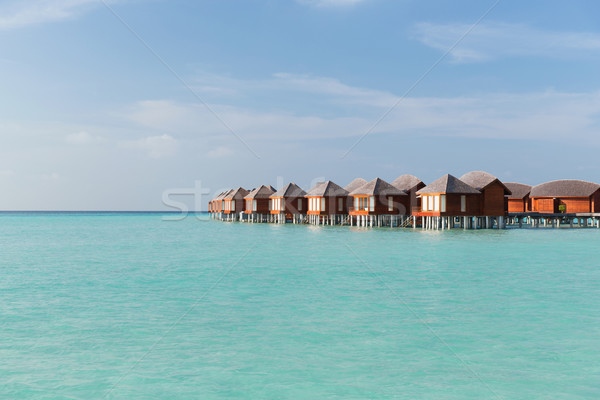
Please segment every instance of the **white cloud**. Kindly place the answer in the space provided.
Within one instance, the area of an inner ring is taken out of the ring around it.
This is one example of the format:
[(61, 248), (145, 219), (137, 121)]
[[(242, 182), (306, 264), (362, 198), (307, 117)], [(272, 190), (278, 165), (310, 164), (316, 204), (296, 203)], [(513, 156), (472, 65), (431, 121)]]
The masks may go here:
[(166, 130), (173, 126), (173, 121), (179, 121), (179, 125), (191, 119), (196, 112), (173, 102), (168, 100), (145, 100), (137, 103), (126, 112), (125, 117), (135, 122), (148, 127), (157, 128)]
[(56, 181), (60, 179), (61, 178), (60, 174), (56, 173), (57, 172), (53, 172), (48, 174), (43, 174), (42, 177), (43, 180), (52, 181)]
[[(373, 134), (386, 133), (401, 136), (416, 135), (508, 139), (562, 140), (567, 136), (574, 140), (598, 143), (600, 139), (597, 134), (600, 123), (600, 92), (582, 93), (563, 93), (552, 91), (533, 93), (500, 93), (466, 97), (411, 97), (402, 99), (390, 93), (370, 92), (336, 83), (332, 92), (346, 93), (345, 100), (349, 103), (365, 104), (371, 107), (359, 107), (362, 111), (350, 117), (333, 116), (327, 117), (281, 111), (264, 112), (245, 107), (226, 106), (215, 104), (211, 106), (218, 114), (238, 135), (246, 140), (267, 140), (274, 143), (280, 143), (353, 137), (359, 137), (369, 130), (375, 121), (395, 103), (399, 102), (396, 108), (373, 130)], [(155, 128), (162, 129), (166, 126), (180, 130), (181, 135), (206, 138), (224, 138), (232, 143), (237, 141), (202, 105), (160, 101), (139, 103), (135, 116), (152, 115), (152, 111), (161, 104), (170, 110), (178, 110), (169, 117), (165, 113)], [(153, 118), (149, 121), (136, 120), (149, 128)], [(316, 89), (315, 96), (320, 96), (323, 90), (322, 86)], [(302, 90), (307, 90), (311, 83), (309, 78)], [(189, 116), (182, 122), (177, 115)]]
[(70, 144), (81, 145), (85, 145), (101, 142), (104, 140), (100, 137), (97, 137), (92, 135), (85, 131), (81, 131), (79, 132), (73, 133), (66, 136), (65, 141)]
[(337, 79), (324, 77), (315, 77), (308, 75), (304, 75), (284, 73), (277, 73), (273, 75), (276, 79), (276, 85), (281, 89), (291, 90), (316, 94), (320, 94), (330, 96), (335, 102), (345, 104), (355, 104), (366, 105), (374, 107), (390, 107), (397, 101), (398, 97), (388, 92), (351, 86), (344, 84)]
[(15, 175), (15, 173), (14, 171), (9, 169), (4, 169), (6, 170), (0, 170), (0, 177), (10, 177), (14, 175)]
[[(20, 0), (4, 2), (0, 7), (0, 29), (5, 30), (18, 28), (31, 25), (68, 19), (78, 15), (91, 7), (101, 5), (101, 1), (97, 0)], [(115, 1), (107, 0), (109, 4)]]
[(301, 4), (319, 7), (344, 7), (351, 6), (367, 1), (365, 0), (296, 0)]
[(234, 154), (233, 150), (230, 147), (220, 146), (209, 151), (206, 155), (209, 158), (221, 158), (229, 156)]
[(123, 141), (119, 143), (121, 147), (141, 150), (145, 151), (150, 158), (163, 158), (173, 156), (177, 151), (179, 142), (170, 135), (164, 134), (160, 136), (151, 136), (137, 140)]
[[(495, 23), (477, 25), (450, 54), (454, 62), (479, 62), (509, 56), (539, 56), (560, 58), (587, 55), (591, 52), (600, 53), (600, 34), (587, 32), (562, 32), (542, 30), (521, 24)], [(439, 50), (445, 52), (470, 29), (471, 25), (463, 24), (442, 24), (422, 23), (415, 26), (415, 37), (426, 45)]]
[[(336, 136), (350, 136), (358, 134), (361, 129), (367, 129), (366, 122), (359, 118), (349, 117), (325, 118), (312, 115), (300, 115), (279, 111), (261, 111), (248, 108), (217, 104), (210, 104), (211, 109), (242, 139), (274, 139), (278, 141), (315, 139)], [(147, 128), (158, 130), (167, 130), (176, 131), (191, 138), (223, 138), (237, 144), (237, 140), (215, 115), (203, 106), (195, 103), (177, 103), (172, 101), (161, 100), (139, 102), (132, 111), (131, 119)], [(156, 113), (161, 114), (160, 118), (155, 117)], [(164, 106), (162, 112), (157, 110)], [(185, 114), (185, 118), (180, 117)]]

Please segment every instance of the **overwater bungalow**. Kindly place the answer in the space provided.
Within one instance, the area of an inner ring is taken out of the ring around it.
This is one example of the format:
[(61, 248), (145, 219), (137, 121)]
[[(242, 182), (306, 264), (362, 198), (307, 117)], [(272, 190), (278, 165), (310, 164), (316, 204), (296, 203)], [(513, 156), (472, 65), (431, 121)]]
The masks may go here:
[(223, 212), (227, 220), (238, 220), (238, 213), (242, 213), (245, 209), (245, 204), (244, 197), (248, 195), (248, 191), (240, 187), (230, 191), (223, 197)]
[(454, 226), (454, 218), (459, 217), (464, 217), (462, 224), (469, 223), (467, 217), (474, 217), (480, 215), (481, 192), (457, 178), (448, 174), (433, 182), (417, 192), (421, 199), (421, 210), (418, 214), (422, 219), (422, 227), (425, 229), (434, 229)]
[(465, 183), (481, 192), (479, 212), (478, 216), (505, 216), (508, 211), (508, 201), (506, 197), (510, 195), (511, 191), (496, 177), (486, 172), (480, 171), (472, 171), (462, 176), (460, 180)]
[(416, 193), (427, 185), (414, 175), (405, 174), (398, 177), (393, 181), (391, 183), (392, 185), (408, 194), (410, 199), (409, 208), (410, 213), (416, 212), (420, 212), (421, 203), (421, 199)]
[(357, 225), (365, 226), (368, 225), (372, 226), (375, 224), (379, 226), (390, 224), (398, 223), (397, 215), (405, 216), (409, 214), (409, 197), (407, 193), (395, 187), (389, 183), (379, 178), (377, 178), (369, 182), (352, 191), (349, 195), (353, 197), (353, 205), (348, 212), (353, 218), (349, 219), (352, 225), (356, 219)]
[(280, 223), (284, 223), (290, 220), (295, 223), (303, 221), (307, 210), (308, 200), (305, 198), (306, 192), (294, 183), (290, 183), (285, 186), (270, 196), (271, 206), (270, 212), (274, 222)]
[[(353, 180), (347, 185), (343, 188), (350, 194), (353, 191), (364, 185), (368, 183), (365, 179), (359, 177)], [(346, 202), (348, 211), (349, 210), (353, 207), (354, 203), (354, 200), (352, 196), (348, 195)]]
[(308, 209), (307, 214), (309, 223), (318, 224), (326, 224), (333, 225), (339, 223), (343, 223), (348, 213), (348, 209), (347, 200), (349, 192), (343, 188), (331, 181), (320, 182), (310, 189), (305, 196), (308, 200)]
[(213, 214), (217, 213), (218, 207), (218, 201), (219, 203), (221, 196), (226, 192), (220, 192), (210, 201), (209, 202), (209, 212)]
[(511, 195), (507, 195), (508, 209), (508, 213), (526, 213), (531, 211), (531, 205), (530, 194), (532, 186), (524, 184), (511, 182), (508, 182), (504, 185), (511, 191)]
[(232, 190), (228, 190), (218, 194), (213, 200), (212, 203), (213, 217), (216, 218), (220, 218), (223, 211), (224, 203), (224, 197)]
[(245, 213), (248, 214), (248, 222), (266, 222), (270, 213), (270, 197), (276, 190), (271, 186), (260, 185), (261, 186), (250, 191), (244, 198), (246, 203), (245, 208)]
[(600, 185), (590, 182), (578, 180), (558, 180), (541, 184), (536, 186), (531, 189), (530, 195), (532, 207), (532, 211), (545, 214), (568, 213), (600, 213)]

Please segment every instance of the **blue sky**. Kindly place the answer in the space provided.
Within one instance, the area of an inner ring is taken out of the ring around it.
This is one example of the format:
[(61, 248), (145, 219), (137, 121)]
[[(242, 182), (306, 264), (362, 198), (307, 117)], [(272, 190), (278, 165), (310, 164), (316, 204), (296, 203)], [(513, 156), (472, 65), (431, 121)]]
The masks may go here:
[(355, 177), (392, 179), (409, 172), (428, 182), (448, 172), (457, 176), (474, 169), (486, 170), (504, 180), (535, 184), (562, 177), (600, 181), (598, 157), (600, 146), (600, 3), (585, 1), (498, 1), (475, 1), (347, 0), (182, 1), (138, 0), (12, 0), (0, 2), (0, 209), (161, 210), (164, 192), (194, 186), (197, 180), (213, 194), (228, 187), (295, 182), (306, 188), (319, 179), (331, 179), (344, 186)]

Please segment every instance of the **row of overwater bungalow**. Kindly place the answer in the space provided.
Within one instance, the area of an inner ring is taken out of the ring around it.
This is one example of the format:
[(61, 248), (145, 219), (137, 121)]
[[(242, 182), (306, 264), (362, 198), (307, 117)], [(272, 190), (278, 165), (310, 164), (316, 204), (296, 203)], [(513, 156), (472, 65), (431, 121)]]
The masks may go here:
[(320, 182), (306, 192), (294, 183), (290, 183), (278, 190), (264, 185), (249, 191), (242, 188), (232, 189), (221, 193), (209, 202), (209, 212), (213, 218), (225, 221), (233, 221), (330, 225), (410, 227), (426, 229), (448, 229), (460, 227), (466, 229), (505, 228), (507, 224), (541, 226), (560, 226), (564, 224), (600, 227), (600, 185), (578, 180), (564, 180), (545, 183), (534, 187), (518, 183), (504, 183), (491, 174), (480, 171), (472, 171), (458, 178), (448, 174), (427, 185), (414, 175), (402, 175), (390, 183), (378, 178), (368, 182), (358, 177), (343, 188), (332, 181)]

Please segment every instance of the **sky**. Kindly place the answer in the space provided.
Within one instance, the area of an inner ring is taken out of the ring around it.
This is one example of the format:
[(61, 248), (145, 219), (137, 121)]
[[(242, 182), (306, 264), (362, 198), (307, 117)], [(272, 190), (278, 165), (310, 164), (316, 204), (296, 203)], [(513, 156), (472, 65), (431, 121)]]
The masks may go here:
[(504, 181), (537, 184), (550, 180), (574, 178), (600, 182), (600, 3), (591, 1), (515, 0), (440, 1), (394, 0), (167, 0), (7, 0), (0, 3), (0, 210), (166, 210), (175, 198), (191, 207), (206, 209), (207, 200), (222, 190), (240, 186), (250, 189), (266, 183), (277, 187), (292, 181), (306, 189), (319, 180), (330, 179), (343, 186), (356, 177), (392, 180), (403, 174), (414, 174), (427, 183), (449, 172), (458, 177), (471, 170), (486, 170)]

